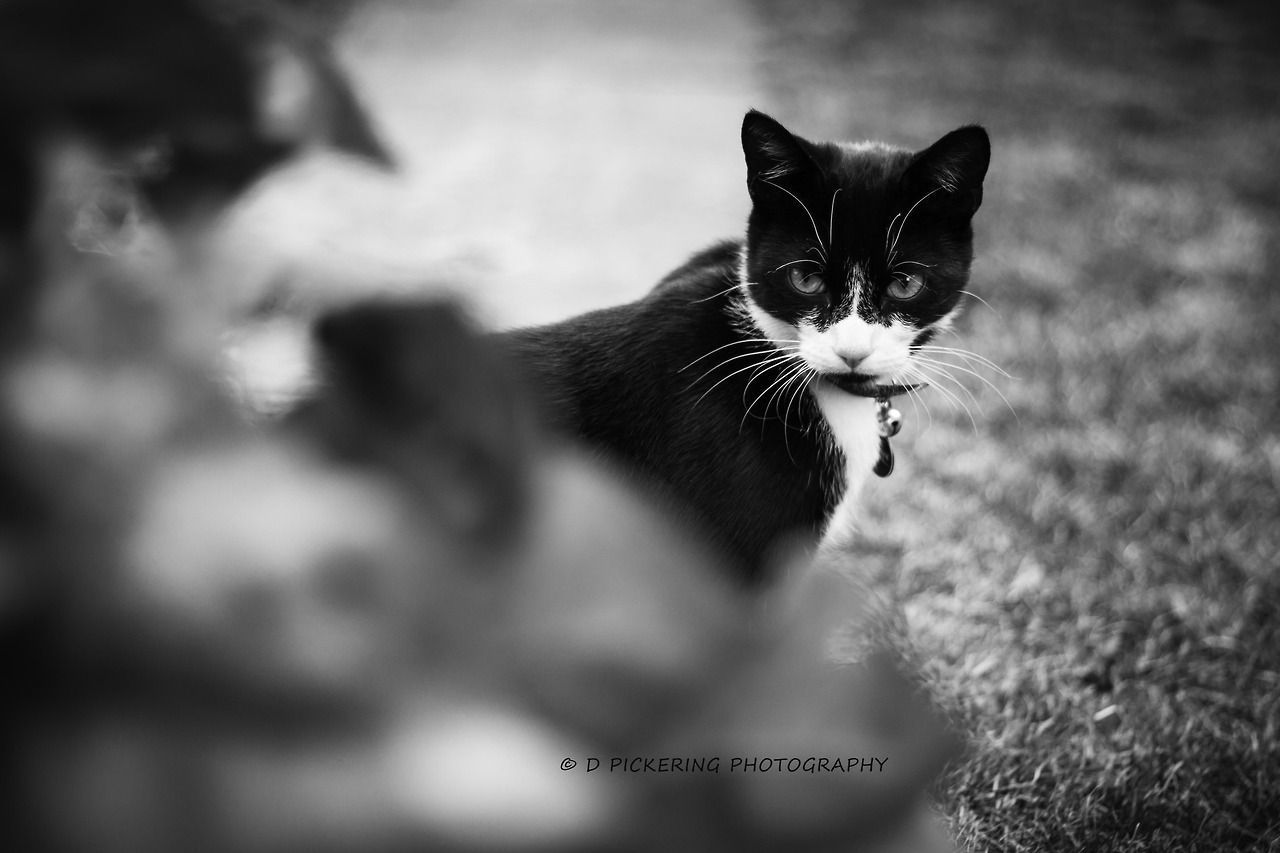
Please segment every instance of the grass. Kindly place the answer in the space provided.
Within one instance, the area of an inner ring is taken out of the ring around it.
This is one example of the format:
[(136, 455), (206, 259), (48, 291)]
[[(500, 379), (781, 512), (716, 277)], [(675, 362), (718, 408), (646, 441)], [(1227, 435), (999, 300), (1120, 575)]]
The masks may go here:
[(801, 4), (757, 2), (753, 7), (767, 34), (760, 59), (771, 102), (760, 104), (802, 134), (832, 138), (880, 137), (920, 147), (963, 122), (986, 125), (995, 147), (985, 203), (976, 220), (979, 256), (971, 287), (989, 304), (970, 307), (957, 343), (993, 359), (1017, 378), (989, 376), (1009, 403), (980, 382), (966, 380), (977, 425), (933, 391), (930, 418), (910, 411), (897, 474), (873, 491), (863, 559), (904, 605), (911, 644), (938, 696), (971, 739), (970, 754), (943, 782), (941, 797), (962, 845), (976, 851), (1280, 851), (1280, 394), (1280, 296), (1269, 273), (1280, 260), (1280, 60), (1273, 48), (1280, 30), (1263, 5), (963, 3), (850, 4), (826, 0)]

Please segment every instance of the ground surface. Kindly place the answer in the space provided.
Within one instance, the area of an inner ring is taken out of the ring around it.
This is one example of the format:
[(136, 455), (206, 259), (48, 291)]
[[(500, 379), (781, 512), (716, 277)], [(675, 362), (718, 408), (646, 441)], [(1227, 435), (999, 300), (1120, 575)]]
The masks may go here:
[(280, 177), (243, 212), (241, 227), (282, 234), (265, 266), (316, 264), (368, 288), (460, 289), (492, 326), (534, 322), (635, 297), (691, 250), (740, 228), (746, 207), (736, 129), (743, 109), (756, 105), (814, 138), (879, 138), (920, 147), (961, 123), (983, 122), (995, 141), (972, 288), (979, 295), (952, 342), (997, 361), (1014, 379), (980, 370), (995, 388), (958, 370), (956, 395), (974, 417), (932, 390), (927, 414), (909, 407), (897, 473), (872, 491), (863, 560), (905, 602), (912, 641), (932, 682), (973, 742), (971, 758), (948, 777), (942, 794), (960, 839), (974, 850), (1280, 850), (1280, 361), (1280, 298), (1270, 277), (1280, 251), (1280, 64), (1274, 18), (1263, 5), (1041, 3), (680, 3), (384, 3), (358, 16), (341, 46), (405, 171), (390, 179), (320, 158)]

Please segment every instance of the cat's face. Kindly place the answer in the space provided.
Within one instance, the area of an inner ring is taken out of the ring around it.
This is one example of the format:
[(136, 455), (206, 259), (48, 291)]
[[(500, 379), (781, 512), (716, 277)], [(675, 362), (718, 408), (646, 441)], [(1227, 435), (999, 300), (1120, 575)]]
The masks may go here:
[(849, 144), (812, 143), (793, 135), (771, 118), (753, 110), (745, 117), (742, 134), (752, 201), (742, 275), (746, 305), (757, 327), (780, 348), (798, 355), (812, 371), (852, 393), (875, 397), (878, 387), (926, 382), (917, 350), (949, 322), (963, 294), (973, 256), (971, 218), (979, 206), (990, 153), (987, 133), (977, 126), (953, 131), (921, 153), (873, 143)]

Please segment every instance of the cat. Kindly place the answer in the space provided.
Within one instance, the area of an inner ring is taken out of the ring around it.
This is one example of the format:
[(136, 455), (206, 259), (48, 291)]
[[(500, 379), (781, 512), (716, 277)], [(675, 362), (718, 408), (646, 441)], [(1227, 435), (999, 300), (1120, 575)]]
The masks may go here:
[(751, 208), (744, 240), (720, 242), (694, 255), (640, 300), (547, 325), (509, 331), (501, 337), (517, 365), (540, 391), (547, 418), (655, 485), (668, 501), (689, 514), (754, 582), (767, 575), (774, 543), (791, 532), (815, 540), (829, 527), (845, 525), (863, 483), (878, 463), (883, 466), (877, 399), (912, 391), (930, 376), (929, 341), (954, 319), (973, 260), (972, 218), (979, 207), (991, 150), (987, 132), (979, 126), (962, 126), (918, 153), (880, 143), (815, 143), (793, 134), (775, 119), (752, 109), (741, 128)]

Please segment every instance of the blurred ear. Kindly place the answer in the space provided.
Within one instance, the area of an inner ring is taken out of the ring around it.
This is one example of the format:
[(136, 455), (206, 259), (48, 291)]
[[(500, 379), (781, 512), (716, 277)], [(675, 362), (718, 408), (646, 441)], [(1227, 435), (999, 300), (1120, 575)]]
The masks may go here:
[(758, 111), (751, 110), (745, 116), (742, 128), (742, 142), (748, 170), (748, 189), (753, 199), (763, 182), (776, 182), (790, 176), (806, 172), (817, 167), (799, 140), (774, 119)]
[(978, 126), (967, 126), (951, 132), (923, 151), (918, 153), (904, 175), (903, 184), (907, 194), (911, 200), (928, 198), (924, 205), (932, 212), (958, 219), (969, 219), (982, 203), (983, 181), (988, 168), (990, 153), (990, 144), (986, 131)]
[(355, 95), (325, 49), (321, 45), (280, 37), (272, 37), (258, 48), (259, 75), (256, 96), (259, 130), (266, 138), (298, 147), (317, 144), (330, 146), (387, 168), (394, 166), (393, 159), (374, 132)]
[(320, 320), (314, 332), (325, 372), (319, 417), (330, 447), (350, 460), (385, 468), (390, 475), (408, 482), (424, 499), (430, 510), (458, 535), (480, 539), (513, 533), (523, 509), (532, 451), (531, 429), (524, 400), (494, 344), (472, 329), (456, 306), (443, 302), (370, 302), (333, 312)]

